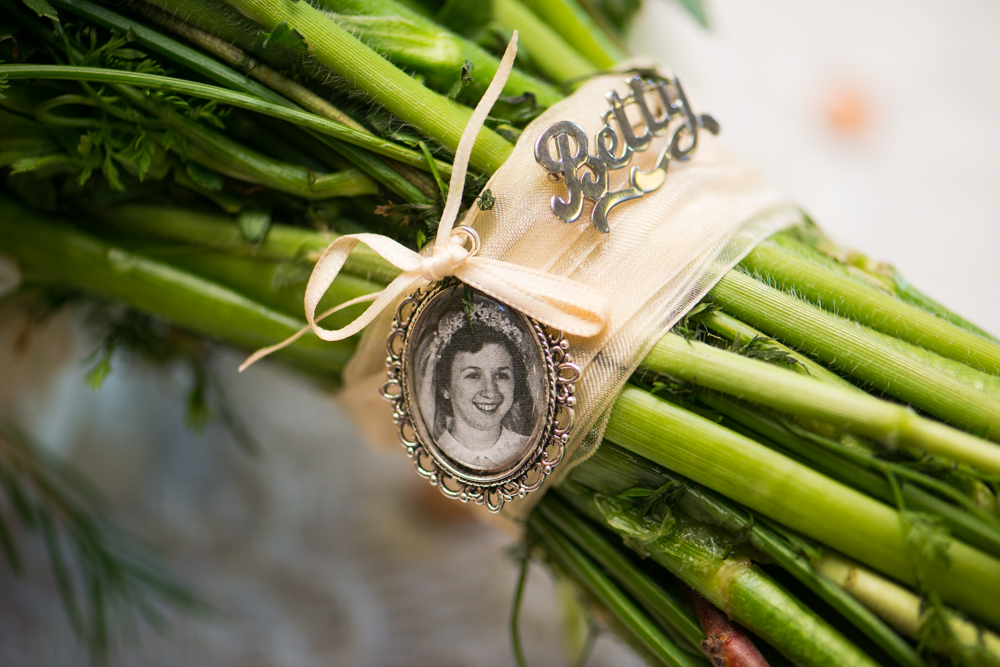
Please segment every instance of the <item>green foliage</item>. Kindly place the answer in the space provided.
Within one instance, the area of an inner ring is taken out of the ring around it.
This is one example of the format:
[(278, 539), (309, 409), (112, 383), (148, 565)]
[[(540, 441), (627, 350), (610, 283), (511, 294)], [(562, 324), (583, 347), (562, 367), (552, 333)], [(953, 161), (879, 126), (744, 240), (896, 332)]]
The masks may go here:
[(476, 35), (493, 21), (493, 0), (447, 0), (435, 16), (435, 21), (452, 31), (463, 36), (471, 37)]
[[(581, 4), (588, 7), (593, 14), (598, 12), (606, 21), (611, 23), (620, 34), (626, 34), (636, 14), (642, 6), (642, 0), (581, 0)], [(705, 0), (677, 0), (680, 4), (702, 27), (707, 29), (709, 25), (708, 16), (705, 5)]]
[(33, 11), (40, 17), (58, 20), (58, 13), (54, 7), (46, 0), (22, 0), (25, 6), (26, 6)]
[(705, 0), (678, 0), (680, 3), (697, 22), (704, 28), (709, 28), (709, 23), (704, 1)]
[(24, 572), (18, 542), (33, 534), (41, 539), (48, 554), (50, 567), (71, 626), (90, 651), (93, 661), (99, 663), (106, 660), (116, 641), (132, 634), (137, 620), (143, 620), (157, 628), (161, 626), (166, 609), (196, 610), (205, 608), (187, 586), (174, 578), (133, 538), (120, 531), (106, 518), (97, 492), (71, 468), (46, 454), (23, 433), (4, 420), (0, 420), (0, 534), (0, 545), (8, 563), (16, 573)]
[(634, 497), (627, 495), (614, 497), (598, 494), (593, 496), (595, 505), (603, 515), (606, 523), (625, 537), (627, 544), (641, 555), (648, 555), (647, 545), (673, 533), (676, 523), (676, 519), (668, 504), (659, 502), (651, 503), (646, 499), (636, 502)]
[(430, 149), (426, 142), (421, 141), (417, 144), (424, 155), (432, 175), (438, 187), (441, 197), (443, 203), (447, 198), (449, 190), (449, 186), (442, 178)]
[[(706, 327), (696, 320), (697, 315), (711, 312), (718, 308), (708, 300), (702, 300), (684, 315), (684, 317), (673, 327), (672, 331), (677, 334), (682, 336), (685, 340), (704, 340), (706, 335), (709, 333)], [(694, 317), (695, 322), (691, 322)]]
[(642, 0), (594, 0), (595, 4), (602, 10), (604, 14), (614, 25), (619, 31), (623, 33), (627, 31), (632, 19), (641, 7)]
[(475, 202), (477, 207), (480, 211), (487, 211), (492, 209), (495, 204), (496, 200), (491, 190), (487, 188), (488, 189), (483, 190)]
[(130, 359), (137, 360), (159, 367), (177, 364), (187, 368), (192, 380), (186, 399), (185, 423), (193, 432), (202, 433), (213, 417), (218, 417), (239, 445), (247, 452), (259, 451), (259, 445), (229, 404), (220, 384), (215, 378), (209, 365), (210, 349), (206, 342), (193, 335), (180, 331), (166, 323), (132, 309), (119, 307), (103, 302), (93, 302), (87, 324), (103, 337), (101, 344), (87, 359), (93, 364), (84, 379), (96, 391), (110, 375), (113, 369), (112, 362), (116, 354), (123, 354)]
[(240, 230), (245, 238), (250, 242), (256, 244), (261, 242), (269, 229), (271, 224), (271, 215), (269, 211), (251, 210), (247, 210), (242, 212), (238, 215), (237, 222)]
[(187, 162), (184, 167), (185, 172), (197, 186), (205, 190), (215, 192), (220, 192), (223, 188), (223, 180), (221, 175), (214, 171), (194, 162)]
[(279, 23), (271, 33), (265, 33), (263, 44), (263, 49), (270, 49), (269, 56), (271, 56), (273, 65), (280, 68), (293, 68), (301, 64), (309, 49), (301, 33), (291, 27), (286, 23)]
[(472, 76), (473, 64), (470, 60), (465, 60), (462, 65), (458, 77), (453, 85), (446, 95), (447, 99), (456, 99), (463, 88), (469, 85), (473, 82)]
[(771, 338), (755, 335), (746, 343), (742, 343), (741, 336), (738, 332), (729, 348), (731, 352), (767, 362), (790, 366), (794, 366), (800, 363), (793, 355), (792, 351), (769, 345), (775, 339)]

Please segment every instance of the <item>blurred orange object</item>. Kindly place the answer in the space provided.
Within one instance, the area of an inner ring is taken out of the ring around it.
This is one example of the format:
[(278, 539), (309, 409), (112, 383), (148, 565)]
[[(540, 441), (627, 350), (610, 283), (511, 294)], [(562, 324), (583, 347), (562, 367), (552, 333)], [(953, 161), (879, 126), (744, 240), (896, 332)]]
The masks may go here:
[(833, 91), (831, 95), (827, 98), (826, 111), (827, 122), (831, 130), (839, 134), (848, 135), (855, 135), (863, 133), (870, 124), (870, 105), (866, 95), (859, 88), (848, 86), (841, 86)]

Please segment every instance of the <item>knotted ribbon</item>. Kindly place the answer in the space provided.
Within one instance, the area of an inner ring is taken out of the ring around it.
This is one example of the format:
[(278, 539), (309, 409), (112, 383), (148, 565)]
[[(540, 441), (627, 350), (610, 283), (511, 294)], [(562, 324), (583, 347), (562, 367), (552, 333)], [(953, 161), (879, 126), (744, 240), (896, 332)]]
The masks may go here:
[[(258, 350), (240, 366), (240, 372), (259, 359), (292, 343), (310, 329), (322, 340), (333, 341), (345, 339), (361, 331), (401, 295), (451, 276), (516, 309), (541, 323), (572, 335), (590, 338), (600, 333), (608, 321), (610, 306), (608, 299), (573, 280), (516, 264), (478, 256), (463, 245), (468, 232), (454, 227), (460, 208), (468, 162), (478, 133), (502, 91), (512, 69), (517, 50), (517, 30), (513, 36), (490, 85), (472, 114), (456, 150), (449, 191), (431, 254), (422, 255), (385, 236), (367, 233), (344, 235), (330, 244), (317, 261), (307, 285), (304, 302), (308, 326), (279, 344)], [(316, 317), (316, 308), (340, 271), (355, 246), (362, 242), (403, 272), (383, 290), (348, 301)], [(316, 322), (341, 309), (368, 301), (375, 301), (363, 313), (347, 326), (335, 330), (325, 329)]]

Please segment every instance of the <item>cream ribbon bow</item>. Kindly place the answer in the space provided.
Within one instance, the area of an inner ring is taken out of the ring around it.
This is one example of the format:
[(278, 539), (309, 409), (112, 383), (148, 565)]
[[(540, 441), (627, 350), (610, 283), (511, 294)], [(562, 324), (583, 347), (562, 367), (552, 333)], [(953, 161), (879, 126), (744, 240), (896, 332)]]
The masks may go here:
[[(535, 320), (571, 335), (591, 337), (599, 333), (607, 323), (610, 306), (608, 299), (569, 279), (515, 264), (477, 256), (464, 247), (465, 230), (453, 228), (459, 211), (468, 162), (477, 136), (489, 112), (501, 93), (512, 68), (517, 49), (517, 31), (515, 31), (496, 74), (465, 128), (456, 151), (449, 192), (435, 239), (432, 255), (422, 255), (385, 236), (367, 233), (342, 236), (329, 245), (316, 263), (306, 288), (304, 303), (308, 326), (281, 343), (257, 351), (240, 366), (240, 371), (261, 358), (292, 343), (310, 329), (323, 340), (336, 341), (351, 337), (372, 322), (379, 313), (401, 295), (451, 276), (520, 311)], [(384, 290), (348, 301), (315, 317), (316, 308), (358, 242), (363, 243), (402, 271)], [(363, 314), (343, 328), (331, 330), (318, 326), (317, 321), (343, 308), (374, 300)]]

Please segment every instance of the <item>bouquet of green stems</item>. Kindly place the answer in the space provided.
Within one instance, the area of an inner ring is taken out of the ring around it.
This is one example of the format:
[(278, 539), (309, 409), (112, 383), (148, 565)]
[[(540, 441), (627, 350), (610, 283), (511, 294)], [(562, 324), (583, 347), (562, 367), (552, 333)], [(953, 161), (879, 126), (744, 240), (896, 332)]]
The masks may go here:
[[(303, 327), (302, 296), (312, 264), (336, 236), (370, 229), (418, 249), (435, 234), (459, 137), (493, 76), (512, 30), (519, 31), (521, 47), (515, 68), (473, 149), (463, 203), (489, 207), (485, 181), (506, 160), (524, 126), (583, 79), (623, 61), (622, 29), (638, 2), (581, 0), (136, 0), (0, 0), (0, 164), (6, 171), (0, 199), (0, 253), (20, 269), (20, 287), (4, 299), (42, 313), (69, 300), (89, 300), (108, 334), (89, 378), (99, 386), (116, 351), (193, 365), (196, 381), (189, 398), (191, 420), (205, 419), (210, 403), (239, 430), (203, 369), (207, 341), (252, 349), (285, 339)], [(809, 220), (760, 244), (657, 344), (616, 400), (602, 446), (538, 503), (524, 523), (524, 560), (539, 559), (577, 589), (581, 603), (653, 665), (1000, 665), (1000, 360), (1000, 341), (921, 294), (890, 267), (838, 247)], [(0, 543), (12, 566), (19, 562), (10, 522), (43, 531), (73, 624), (101, 655), (113, 634), (107, 616), (114, 605), (152, 615), (160, 602), (191, 603), (183, 589), (119, 552), (67, 495), (68, 476), (51, 475), (23, 439), (5, 426), (0, 432), (0, 480), (13, 515), (0, 514)], [(279, 359), (335, 386), (358, 341), (324, 342), (308, 334), (276, 354)], [(319, 309), (377, 291), (398, 273), (376, 254), (360, 249), (350, 257)], [(66, 541), (86, 556), (81, 575), (65, 560)], [(342, 327), (361, 311), (355, 305), (329, 318)], [(512, 631), (515, 654), (521, 662), (515, 602)]]

